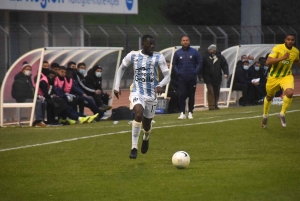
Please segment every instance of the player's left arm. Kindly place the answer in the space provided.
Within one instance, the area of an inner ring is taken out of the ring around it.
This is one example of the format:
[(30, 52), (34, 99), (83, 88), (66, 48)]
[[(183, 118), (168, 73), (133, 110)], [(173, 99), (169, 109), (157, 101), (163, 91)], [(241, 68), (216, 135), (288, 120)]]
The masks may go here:
[(161, 70), (164, 77), (162, 81), (161, 79), (161, 82), (157, 84), (155, 91), (156, 89), (156, 93), (160, 94), (159, 95), (163, 92), (163, 88), (162, 87), (166, 85), (170, 82), (170, 72), (167, 66), (165, 59), (163, 55), (161, 55), (159, 60), (158, 62), (160, 69)]

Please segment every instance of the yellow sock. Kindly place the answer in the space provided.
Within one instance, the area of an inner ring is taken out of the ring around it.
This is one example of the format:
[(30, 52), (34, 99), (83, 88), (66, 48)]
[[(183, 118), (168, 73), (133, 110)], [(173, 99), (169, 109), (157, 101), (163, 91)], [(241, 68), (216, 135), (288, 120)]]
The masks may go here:
[(269, 113), (270, 106), (272, 102), (273, 101), (268, 101), (266, 97), (265, 96), (264, 101), (263, 114), (264, 116), (268, 116), (268, 111)]
[(283, 101), (282, 108), (280, 113), (283, 117), (284, 116), (287, 110), (290, 106), (292, 101), (292, 98), (288, 98), (287, 96), (284, 96)]

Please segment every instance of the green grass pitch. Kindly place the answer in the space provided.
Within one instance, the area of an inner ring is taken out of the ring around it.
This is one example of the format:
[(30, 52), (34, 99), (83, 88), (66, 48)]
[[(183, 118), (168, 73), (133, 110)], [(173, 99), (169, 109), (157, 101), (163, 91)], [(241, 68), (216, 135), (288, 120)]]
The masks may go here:
[[(275, 104), (271, 106), (269, 121), (266, 129), (261, 128), (262, 106), (235, 107), (213, 111), (202, 110), (194, 112), (194, 120), (177, 120), (178, 114), (156, 115), (150, 139), (150, 147), (148, 153), (144, 155), (139, 152), (136, 160), (130, 160), (129, 155), (131, 144), (131, 125), (126, 121), (120, 121), (115, 126), (111, 120), (89, 124), (44, 128), (0, 128), (0, 201), (39, 201), (43, 200), (72, 201), (76, 200), (93, 201), (122, 201), (153, 201), (184, 200), (195, 201), (204, 200), (215, 201), (238, 200), (249, 201), (266, 200), (273, 201), (300, 200), (300, 98), (295, 98), (287, 114), (287, 128), (282, 128), (276, 115), (282, 107)], [(180, 149), (188, 152), (191, 158), (191, 163), (187, 169), (179, 170), (172, 165), (171, 159), (173, 154)]]

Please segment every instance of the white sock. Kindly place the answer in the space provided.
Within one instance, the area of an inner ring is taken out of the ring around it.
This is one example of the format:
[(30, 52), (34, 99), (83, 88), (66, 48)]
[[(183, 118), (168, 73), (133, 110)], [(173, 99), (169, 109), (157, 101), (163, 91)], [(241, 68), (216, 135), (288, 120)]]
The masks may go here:
[(151, 131), (151, 127), (150, 130), (146, 132), (143, 128), (144, 135), (143, 136), (143, 140), (149, 140), (150, 135)]
[(138, 149), (138, 142), (141, 129), (142, 124), (141, 122), (137, 122), (134, 120), (133, 119), (132, 126), (132, 147), (131, 149), (135, 148)]

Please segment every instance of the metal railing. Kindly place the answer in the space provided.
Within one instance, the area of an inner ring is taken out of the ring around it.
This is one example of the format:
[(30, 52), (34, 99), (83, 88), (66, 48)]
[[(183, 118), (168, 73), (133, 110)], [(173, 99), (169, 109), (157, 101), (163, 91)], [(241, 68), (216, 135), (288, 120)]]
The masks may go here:
[(231, 46), (242, 44), (270, 44), (282, 43), (286, 33), (293, 33), (296, 37), (296, 48), (298, 45), (298, 33), (300, 33), (300, 26), (270, 26), (252, 27), (230, 26), (198, 26), (176, 25), (119, 25), (87, 24), (83, 25), (73, 24), (42, 24), (24, 23), (22, 24), (11, 24), (7, 25), (3, 24), (0, 27), (0, 82), (3, 78), (3, 76), (11, 64), (18, 58), (25, 53), (33, 49), (46, 46), (81, 46), (114, 47), (124, 47), (124, 54), (132, 50), (137, 50), (140, 46), (140, 37), (145, 34), (153, 35), (156, 39), (156, 50), (158, 51), (171, 46), (176, 46), (180, 45), (180, 40), (183, 35), (188, 35), (191, 41), (191, 45), (200, 45), (200, 52), (204, 52), (211, 43), (217, 44), (218, 50), (221, 51)]

